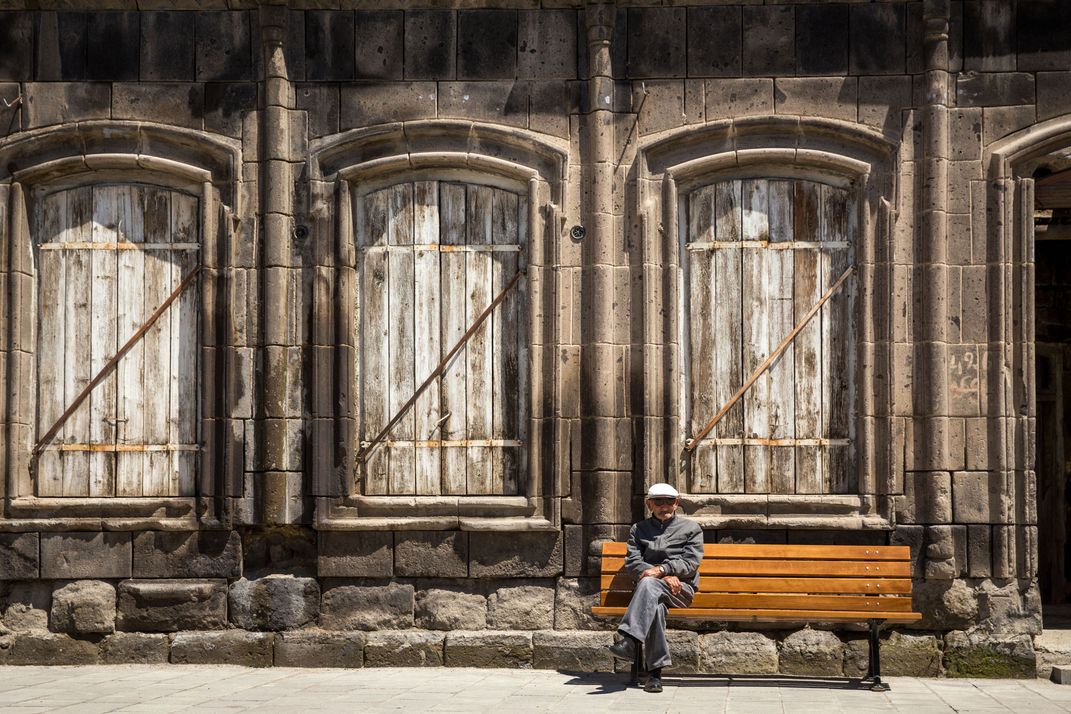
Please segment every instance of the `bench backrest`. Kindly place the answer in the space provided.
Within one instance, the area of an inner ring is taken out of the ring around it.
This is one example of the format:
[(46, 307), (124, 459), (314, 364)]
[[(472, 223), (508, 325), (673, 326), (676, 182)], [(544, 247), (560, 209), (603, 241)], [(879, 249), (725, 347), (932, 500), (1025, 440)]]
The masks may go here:
[[(742, 619), (859, 620), (872, 619), (915, 620), (920, 616), (912, 611), (912, 567), (910, 549), (905, 546), (772, 545), (733, 544), (707, 544), (700, 570), (700, 588), (689, 609), (675, 613), (712, 619)], [(604, 542), (601, 572), (601, 603), (603, 607), (626, 607), (635, 583), (623, 569), (626, 543)]]

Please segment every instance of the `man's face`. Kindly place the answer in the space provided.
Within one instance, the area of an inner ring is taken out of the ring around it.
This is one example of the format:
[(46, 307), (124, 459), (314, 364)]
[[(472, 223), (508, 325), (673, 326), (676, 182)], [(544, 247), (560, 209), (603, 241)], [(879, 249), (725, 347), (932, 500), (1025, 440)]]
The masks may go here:
[(652, 498), (647, 498), (646, 502), (654, 517), (661, 521), (665, 521), (673, 517), (679, 505), (679, 498), (663, 497), (656, 497)]

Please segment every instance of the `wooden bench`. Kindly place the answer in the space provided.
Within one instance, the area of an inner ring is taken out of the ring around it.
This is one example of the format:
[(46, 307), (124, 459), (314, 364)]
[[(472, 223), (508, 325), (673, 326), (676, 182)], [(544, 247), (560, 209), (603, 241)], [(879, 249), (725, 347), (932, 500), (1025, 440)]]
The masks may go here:
[[(689, 608), (669, 608), (669, 618), (717, 621), (768, 622), (865, 622), (869, 624), (869, 668), (862, 683), (879, 692), (888, 690), (880, 675), (880, 627), (886, 622), (912, 622), (921, 619), (921, 614), (912, 611), (912, 563), (908, 546), (768, 545), (736, 544), (707, 544), (700, 568), (699, 590)], [(593, 615), (619, 617), (625, 613), (635, 584), (624, 568), (626, 543), (605, 542), (602, 549), (600, 606), (593, 607)], [(642, 650), (633, 666), (633, 680), (638, 679)]]

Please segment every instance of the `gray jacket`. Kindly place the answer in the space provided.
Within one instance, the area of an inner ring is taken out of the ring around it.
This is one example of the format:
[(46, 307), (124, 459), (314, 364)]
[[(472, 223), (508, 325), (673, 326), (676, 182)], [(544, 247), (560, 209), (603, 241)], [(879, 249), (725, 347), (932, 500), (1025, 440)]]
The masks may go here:
[(702, 528), (694, 521), (679, 516), (675, 516), (664, 523), (652, 516), (633, 525), (628, 538), (625, 568), (637, 581), (646, 569), (660, 565), (664, 567), (667, 575), (674, 575), (697, 592), (699, 579), (698, 569), (704, 553)]

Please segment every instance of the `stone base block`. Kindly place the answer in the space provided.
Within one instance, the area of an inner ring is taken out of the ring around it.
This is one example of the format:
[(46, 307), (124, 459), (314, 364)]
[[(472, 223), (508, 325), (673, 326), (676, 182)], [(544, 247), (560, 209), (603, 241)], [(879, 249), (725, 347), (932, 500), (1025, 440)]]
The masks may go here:
[(101, 659), (104, 664), (152, 664), (167, 663), (169, 659), (169, 637), (165, 634), (133, 633), (117, 632), (105, 638), (101, 644)]
[(1051, 669), (1050, 680), (1058, 684), (1065, 685), (1071, 685), (1071, 666), (1056, 666)]
[(363, 633), (334, 632), (317, 630), (280, 633), (276, 638), (275, 643), (274, 665), (278, 666), (293, 667), (335, 667), (358, 668), (363, 666), (366, 637)]
[(171, 644), (170, 660), (175, 664), (228, 664), (255, 667), (265, 667), (273, 665), (273, 634), (232, 630), (219, 632), (206, 631), (182, 632), (175, 634)]
[[(883, 676), (936, 677), (941, 675), (941, 655), (937, 637), (929, 635), (908, 635), (893, 631), (887, 638), (883, 638), (881, 645), (881, 671)], [(846, 643), (844, 666), (845, 675), (851, 677), (862, 677), (866, 675), (869, 662), (869, 644), (867, 639), (857, 639)]]
[(238, 627), (251, 630), (266, 630), (275, 631), (298, 628), (315, 619), (319, 613), (320, 599), (320, 587), (315, 579), (280, 575), (273, 575), (255, 580), (242, 579), (231, 585), (229, 592), (230, 619)]
[(774, 640), (760, 633), (742, 632), (717, 632), (699, 636), (700, 667), (702, 672), (717, 674), (776, 674), (779, 667), (777, 644)]
[(364, 652), (366, 666), (442, 666), (444, 662), (443, 654), (445, 634), (440, 632), (416, 631), (380, 631), (369, 633)]
[(613, 641), (613, 634), (609, 632), (542, 631), (533, 633), (533, 667), (540, 669), (550, 669), (575, 672), (614, 672), (614, 661), (607, 648)]
[(445, 642), (445, 662), (447, 666), (456, 667), (509, 668), (532, 667), (532, 634), (527, 632), (486, 631), (474, 632), (455, 631), (447, 634)]
[(944, 665), (947, 676), (953, 677), (1006, 678), (1035, 678), (1037, 665), (1036, 656), (1031, 638), (1025, 635), (1000, 638), (972, 635), (959, 631), (947, 633), (945, 638)]
[(6, 660), (6, 664), (15, 665), (83, 665), (100, 663), (100, 649), (97, 643), (89, 640), (75, 639), (65, 634), (47, 633), (26, 633), (16, 636)]
[(87, 580), (72, 582), (56, 590), (53, 594), (51, 613), (51, 627), (54, 631), (75, 634), (95, 634), (110, 633), (115, 630), (116, 610), (116, 591), (114, 585), (102, 581)]
[(221, 628), (226, 626), (227, 598), (227, 584), (225, 580), (129, 580), (120, 583), (117, 626), (120, 630), (150, 632), (172, 632), (195, 628), (202, 629)]
[(803, 629), (791, 634), (783, 641), (779, 660), (781, 673), (786, 674), (821, 676), (842, 676), (844, 646), (840, 638), (831, 632), (807, 629)]

